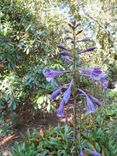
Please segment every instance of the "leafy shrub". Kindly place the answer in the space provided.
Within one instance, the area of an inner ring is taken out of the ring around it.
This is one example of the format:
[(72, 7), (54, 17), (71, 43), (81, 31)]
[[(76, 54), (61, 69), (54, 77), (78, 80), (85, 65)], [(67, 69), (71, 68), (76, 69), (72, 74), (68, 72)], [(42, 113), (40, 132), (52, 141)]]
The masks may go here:
[[(45, 14), (44, 17), (37, 17), (37, 14), (42, 15), (43, 8), (47, 9), (49, 6), (49, 2), (44, 3), (41, 1), (37, 4), (31, 1), (23, 2), (22, 0), (18, 1), (12, 1), (0, 0), (0, 23), (1, 21), (0, 30), (0, 68), (1, 72), (0, 77), (0, 105), (7, 104), (7, 108), (15, 110), (19, 104), (22, 104), (22, 100), (26, 102), (27, 99), (36, 106), (41, 109), (42, 105), (38, 100), (44, 95), (48, 99), (48, 94), (52, 92), (53, 89), (51, 85), (45, 83), (45, 79), (42, 74), (42, 70), (44, 66), (50, 64), (58, 68), (59, 64), (63, 61), (57, 57), (53, 62), (53, 57), (58, 56), (55, 48), (56, 40), (52, 41), (55, 35), (57, 40), (60, 40), (59, 36), (60, 30), (54, 33), (52, 29), (48, 29), (48, 26), (51, 25), (55, 27), (55, 29), (58, 29), (59, 25), (56, 27), (56, 23), (53, 23), (54, 16), (50, 17), (52, 21), (48, 21), (48, 16), (51, 16), (51, 14)], [(48, 111), (51, 104), (48, 102), (46, 111), (47, 109)], [(54, 21), (58, 22), (58, 17)], [(2, 85), (6, 83), (7, 86)], [(52, 52), (55, 51), (55, 54)], [(45, 92), (46, 89), (46, 94)]]
[(15, 110), (17, 105), (21, 100), (25, 94), (23, 90), (23, 84), (22, 79), (13, 73), (10, 74), (2, 79), (0, 82), (0, 94), (1, 92), (0, 106), (4, 106), (5, 103), (7, 103), (6, 109), (8, 108), (12, 110)]

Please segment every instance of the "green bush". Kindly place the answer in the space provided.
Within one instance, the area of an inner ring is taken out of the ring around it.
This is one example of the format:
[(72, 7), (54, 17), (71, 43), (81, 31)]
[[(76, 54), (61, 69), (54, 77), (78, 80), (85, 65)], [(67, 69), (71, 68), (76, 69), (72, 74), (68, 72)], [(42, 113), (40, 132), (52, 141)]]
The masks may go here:
[[(42, 70), (45, 65), (54, 62), (49, 58), (54, 50), (50, 50), (49, 43), (50, 38), (49, 33), (46, 27), (43, 23), (36, 23), (35, 14), (35, 8), (32, 9), (30, 6), (34, 4), (30, 1), (26, 1), (25, 5), (23, 1), (11, 1), (1, 0), (0, 3), (0, 68), (1, 72), (0, 77), (0, 106), (7, 104), (7, 109), (15, 110), (20, 103), (21, 105), (23, 101), (30, 101), (30, 102), (38, 105), (38, 98), (45, 93), (45, 87), (48, 92), (46, 93), (47, 95), (54, 89), (45, 83), (45, 79), (42, 74)], [(48, 108), (49, 111), (50, 102)], [(42, 1), (41, 4), (42, 6)]]

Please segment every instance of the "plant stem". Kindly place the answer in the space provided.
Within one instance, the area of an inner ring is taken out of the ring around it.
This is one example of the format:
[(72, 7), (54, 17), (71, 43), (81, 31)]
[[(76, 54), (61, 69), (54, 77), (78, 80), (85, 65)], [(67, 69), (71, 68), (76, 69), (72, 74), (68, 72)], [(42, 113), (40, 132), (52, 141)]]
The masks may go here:
[[(73, 109), (74, 117), (74, 135), (75, 151), (75, 156), (79, 155), (78, 154), (78, 149), (80, 152), (81, 140), (81, 107), (79, 102), (78, 109), (78, 123), (77, 120), (77, 112), (76, 108), (77, 109), (76, 107), (77, 101), (76, 92), (77, 94), (77, 89), (79, 86), (80, 85), (76, 82), (80, 82), (80, 80), (77, 74), (78, 74), (77, 71), (78, 73), (77, 68), (77, 61), (78, 63), (78, 67), (80, 63), (79, 60), (78, 56), (75, 55), (77, 55), (76, 50), (76, 33), (74, 29), (73, 31), (73, 76), (74, 84), (73, 91), (73, 95), (74, 103), (73, 101), (74, 105)], [(79, 128), (77, 130), (77, 124)], [(79, 137), (76, 136), (78, 135)]]
[(77, 149), (77, 121), (76, 106), (76, 97), (77, 85), (76, 80), (77, 82), (76, 77), (76, 37), (75, 30), (73, 30), (73, 77), (74, 83), (73, 92), (73, 96), (74, 102), (73, 102), (74, 104), (73, 108), (74, 118), (74, 136), (75, 150), (75, 156), (77, 156), (77, 152), (78, 154)]

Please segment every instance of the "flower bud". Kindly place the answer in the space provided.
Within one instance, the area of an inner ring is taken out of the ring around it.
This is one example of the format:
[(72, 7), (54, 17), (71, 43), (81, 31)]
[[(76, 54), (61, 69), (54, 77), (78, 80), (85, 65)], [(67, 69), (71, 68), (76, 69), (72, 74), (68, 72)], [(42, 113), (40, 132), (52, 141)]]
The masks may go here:
[(86, 49), (79, 52), (79, 54), (81, 54), (87, 52), (92, 51), (97, 47), (91, 46)]
[(90, 40), (87, 38), (85, 38), (81, 40), (77, 40), (77, 42), (86, 42)]
[(83, 30), (81, 30), (77, 32), (76, 35), (80, 34)]
[(69, 21), (71, 22), (70, 23), (74, 26), (76, 25), (76, 21), (77, 20), (73, 19)]
[(65, 32), (66, 33), (72, 33), (70, 31), (66, 29)]
[(75, 27), (75, 29), (82, 24), (78, 23), (77, 23)]
[(61, 43), (60, 45), (59, 43), (58, 48), (62, 49), (67, 50)]
[(73, 29), (74, 29), (74, 26), (70, 23), (68, 23), (69, 27)]

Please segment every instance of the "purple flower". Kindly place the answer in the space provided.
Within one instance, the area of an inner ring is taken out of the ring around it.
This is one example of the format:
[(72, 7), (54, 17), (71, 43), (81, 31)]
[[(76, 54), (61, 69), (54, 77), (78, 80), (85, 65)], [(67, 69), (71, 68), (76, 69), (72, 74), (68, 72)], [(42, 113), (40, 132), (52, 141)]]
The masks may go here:
[(69, 71), (57, 71), (46, 67), (45, 69), (44, 67), (43, 73), (46, 78), (47, 81), (51, 81), (52, 80), (56, 77), (62, 75), (66, 73), (69, 73)]
[(100, 100), (99, 100), (93, 96), (89, 94), (88, 95), (93, 101), (93, 102), (99, 106), (102, 104)]
[(95, 111), (95, 107), (93, 103), (89, 97), (85, 95), (86, 96), (86, 100), (87, 104), (86, 105), (87, 109), (89, 112), (90, 113), (94, 112)]
[(65, 103), (66, 104), (67, 104), (70, 98), (71, 94), (71, 89), (73, 84), (73, 80), (71, 80), (71, 81), (68, 88), (64, 93), (63, 95), (63, 99)]
[(86, 98), (86, 107), (89, 113), (91, 113), (95, 111), (95, 107), (93, 103), (89, 97), (88, 94), (85, 93), (82, 89), (78, 89)]
[(58, 96), (61, 92), (63, 87), (60, 87), (54, 91), (50, 96), (51, 101), (52, 100)]
[(98, 75), (102, 73), (102, 72), (99, 67), (95, 67), (93, 70), (93, 73), (96, 75)]
[(100, 79), (100, 83), (103, 90), (107, 90), (109, 81), (107, 79), (106, 81), (107, 73), (104, 73), (103, 76), (101, 74)]
[(80, 75), (84, 76), (89, 77), (93, 80), (95, 81), (99, 81), (103, 90), (106, 90), (108, 86), (108, 80), (107, 82), (106, 78), (108, 74), (105, 72), (103, 72), (99, 69), (101, 68), (95, 67), (97, 68), (89, 69), (85, 69), (79, 68), (80, 71), (84, 73)]
[(53, 100), (61, 93), (63, 88), (68, 88), (68, 84), (66, 84), (58, 88), (54, 91), (53, 92), (50, 96), (50, 99)]
[(65, 103), (63, 99), (62, 100), (59, 107), (57, 111), (57, 116), (60, 117), (64, 117), (64, 105)]
[(65, 29), (65, 33), (71, 33), (69, 30)]
[(83, 72), (88, 74), (89, 73), (95, 73), (93, 74), (98, 75), (102, 73), (102, 72), (99, 67), (94, 67), (96, 68), (89, 69), (79, 68), (79, 70)]
[(80, 155), (78, 156), (85, 156), (83, 152), (84, 151), (85, 151), (92, 155), (93, 156), (102, 156), (102, 154), (98, 152), (90, 150), (91, 149), (83, 148), (83, 150), (81, 146), (80, 149)]
[(77, 23), (75, 27), (75, 29), (79, 26), (81, 26), (81, 23)]
[(81, 54), (87, 52), (92, 51), (97, 47), (91, 46), (86, 49), (79, 52), (78, 54)]
[(63, 56), (70, 56), (67, 51), (64, 50), (60, 52), (60, 55)]
[(64, 60), (68, 61), (73, 62), (71, 58), (70, 57), (70, 56), (67, 51), (63, 50), (65, 51), (60, 52), (60, 55)]
[(57, 111), (57, 116), (60, 117), (64, 117), (64, 104), (67, 104), (70, 98), (72, 85), (73, 85), (73, 81), (72, 79), (66, 91), (64, 92), (63, 97), (63, 98)]
[(63, 50), (68, 50), (61, 44), (59, 44), (58, 47), (59, 48)]
[(80, 75), (82, 75), (88, 77), (89, 77), (94, 80), (98, 81), (103, 82), (107, 76), (107, 73), (101, 71), (100, 68), (97, 67), (92, 69), (87, 69), (79, 68), (80, 71), (84, 73)]
[(86, 42), (90, 40), (87, 38), (85, 38), (81, 40), (77, 40), (77, 42)]
[(83, 152), (82, 147), (80, 147), (80, 152), (79, 156), (85, 156)]
[(94, 156), (102, 156), (102, 154), (98, 152), (90, 150), (90, 149), (85, 148), (85, 152), (86, 151)]

